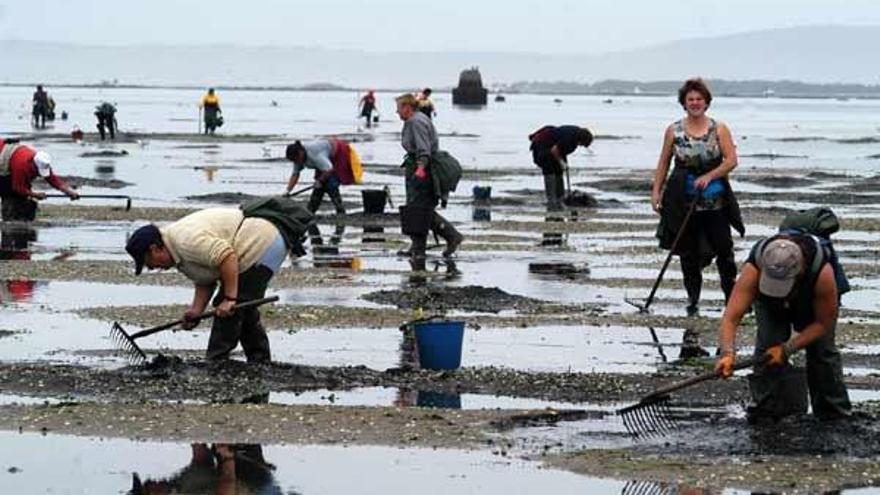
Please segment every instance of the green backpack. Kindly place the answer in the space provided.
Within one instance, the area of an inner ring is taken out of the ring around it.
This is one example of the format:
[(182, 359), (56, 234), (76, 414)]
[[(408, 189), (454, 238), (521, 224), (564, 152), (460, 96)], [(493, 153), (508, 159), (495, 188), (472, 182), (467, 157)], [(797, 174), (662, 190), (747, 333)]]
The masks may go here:
[[(840, 223), (835, 213), (829, 207), (815, 207), (809, 209), (797, 211), (789, 214), (784, 218), (779, 227), (779, 233), (794, 235), (808, 235), (814, 238), (821, 254), (832, 266), (839, 296), (851, 290), (851, 287), (831, 241), (830, 236), (840, 230)], [(818, 261), (814, 262), (817, 266), (812, 268), (815, 272), (821, 265), (821, 258), (817, 257)]]
[(446, 151), (439, 150), (431, 156), (431, 174), (433, 179), (435, 192), (440, 198), (448, 198), (449, 192), (454, 192), (462, 176), (462, 168), (458, 160)]

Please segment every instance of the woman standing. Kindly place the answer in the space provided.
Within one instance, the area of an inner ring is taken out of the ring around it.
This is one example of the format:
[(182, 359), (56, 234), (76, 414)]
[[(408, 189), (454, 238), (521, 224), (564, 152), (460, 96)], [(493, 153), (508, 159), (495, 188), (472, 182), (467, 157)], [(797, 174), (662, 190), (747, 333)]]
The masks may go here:
[[(737, 166), (737, 155), (730, 130), (725, 124), (710, 118), (706, 113), (712, 101), (711, 92), (703, 81), (699, 78), (687, 80), (679, 90), (678, 99), (686, 113), (685, 118), (675, 122), (666, 129), (663, 145), (655, 173), (651, 200), (653, 209), (662, 216), (656, 234), (663, 249), (674, 249), (679, 256), (688, 300), (687, 315), (697, 315), (702, 283), (702, 269), (715, 258), (725, 299), (729, 298), (737, 274), (730, 227), (734, 227), (742, 236), (745, 232), (738, 205), (726, 177)], [(673, 242), (680, 229), (685, 229), (677, 245), (673, 246)], [(690, 207), (694, 210), (688, 222), (684, 222)], [(670, 175), (669, 166), (673, 158), (675, 165)]]

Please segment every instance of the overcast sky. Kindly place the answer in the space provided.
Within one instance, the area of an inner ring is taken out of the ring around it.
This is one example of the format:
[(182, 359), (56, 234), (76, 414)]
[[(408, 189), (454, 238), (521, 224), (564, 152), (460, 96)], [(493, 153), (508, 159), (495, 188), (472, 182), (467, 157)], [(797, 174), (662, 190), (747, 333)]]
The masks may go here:
[(0, 39), (36, 40), (111, 45), (150, 43), (173, 44), (204, 44), (291, 45), (388, 51), (486, 51), (564, 53), (594, 53), (629, 49), (684, 38), (708, 37), (761, 29), (821, 24), (880, 25), (880, 0), (627, 0), (517, 0), (499, 1), (457, 0), (318, 0), (216, 0), (212, 2), (185, 0), (0, 0)]

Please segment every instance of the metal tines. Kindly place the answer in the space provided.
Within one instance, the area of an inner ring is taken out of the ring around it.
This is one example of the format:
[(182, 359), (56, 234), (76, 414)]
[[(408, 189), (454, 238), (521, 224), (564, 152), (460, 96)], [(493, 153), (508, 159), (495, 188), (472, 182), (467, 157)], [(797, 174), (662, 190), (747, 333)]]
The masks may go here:
[(679, 493), (679, 492), (676, 486), (665, 483), (644, 480), (642, 481), (628, 481), (623, 488), (620, 495), (671, 495)]
[(632, 436), (640, 438), (661, 437), (669, 434), (679, 426), (672, 418), (671, 409), (669, 405), (669, 395), (663, 394), (661, 395), (649, 395), (636, 404), (618, 410), (617, 414), (622, 418), (625, 428)]
[(126, 357), (131, 364), (136, 366), (141, 365), (147, 362), (147, 357), (143, 350), (137, 345), (135, 341), (124, 329), (119, 323), (114, 321), (110, 331), (110, 335), (117, 347)]

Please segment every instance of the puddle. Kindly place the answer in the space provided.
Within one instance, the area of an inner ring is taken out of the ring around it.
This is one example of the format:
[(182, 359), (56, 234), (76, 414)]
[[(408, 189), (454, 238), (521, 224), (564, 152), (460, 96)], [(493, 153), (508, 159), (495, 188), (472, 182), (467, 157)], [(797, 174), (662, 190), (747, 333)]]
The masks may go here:
[(0, 393), (0, 406), (13, 405), (47, 405), (58, 404), (62, 402), (60, 399), (51, 397), (39, 397), (20, 395)]
[[(543, 326), (528, 328), (500, 328), (488, 330), (466, 330), (463, 344), (462, 367), (498, 366), (527, 371), (567, 372), (612, 372), (635, 373), (655, 371), (658, 365), (679, 355), (684, 331), (679, 329), (657, 329), (658, 347), (648, 328)], [(45, 313), (31, 303), (16, 311), (4, 311), (0, 316), (0, 327), (23, 331), (6, 337), (0, 349), (0, 361), (25, 361), (44, 360), (102, 367), (119, 367), (126, 363), (121, 355), (83, 352), (116, 348), (108, 336), (110, 323), (63, 313)], [(318, 329), (312, 328), (290, 333), (271, 328), (269, 333), (274, 361), (319, 366), (363, 365), (379, 371), (395, 367), (412, 358), (401, 354), (402, 333), (396, 328), (371, 329), (343, 328)], [(147, 353), (163, 350), (203, 352), (207, 344), (208, 331), (184, 332), (167, 331), (150, 336), (140, 344)], [(136, 326), (127, 326), (127, 330), (136, 330)]]
[[(626, 483), (581, 476), (572, 473), (545, 468), (534, 462), (497, 456), (484, 452), (437, 449), (408, 449), (372, 446), (290, 446), (247, 444), (202, 444), (166, 443), (0, 432), (4, 448), (0, 456), (0, 482), (9, 493), (223, 493), (271, 493), (343, 494), (354, 493), (404, 493), (417, 487), (419, 494), (476, 493), (490, 494), (529, 493), (620, 493)], [(211, 454), (211, 447), (235, 453), (234, 474), (227, 471), (221, 480), (221, 470)], [(130, 491), (136, 484), (141, 490)]]
[(495, 409), (526, 410), (551, 408), (556, 410), (573, 409), (583, 409), (594, 405), (583, 403), (571, 403), (528, 398), (500, 396), (467, 393), (463, 394), (447, 393), (419, 390), (410, 390), (393, 387), (363, 387), (350, 390), (332, 390), (324, 389), (308, 391), (300, 393), (286, 392), (270, 392), (269, 403), (288, 405), (337, 405), (341, 406), (402, 407), (406, 406), (427, 407), (436, 407), (472, 410)]
[(185, 287), (172, 287), (141, 285), (125, 285), (100, 283), (62, 281), (50, 281), (10, 280), (0, 282), (0, 291), (12, 292), (14, 296), (4, 300), (65, 311), (89, 307), (106, 306), (179, 304), (189, 302), (192, 297), (192, 289)]

